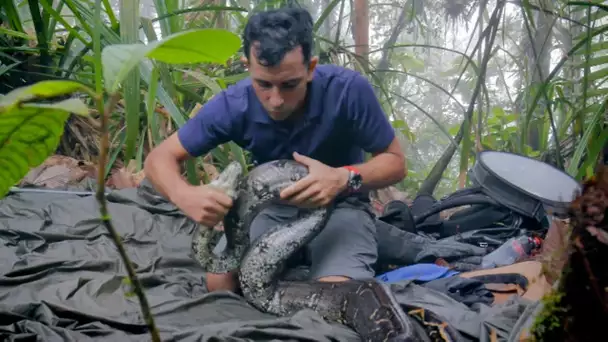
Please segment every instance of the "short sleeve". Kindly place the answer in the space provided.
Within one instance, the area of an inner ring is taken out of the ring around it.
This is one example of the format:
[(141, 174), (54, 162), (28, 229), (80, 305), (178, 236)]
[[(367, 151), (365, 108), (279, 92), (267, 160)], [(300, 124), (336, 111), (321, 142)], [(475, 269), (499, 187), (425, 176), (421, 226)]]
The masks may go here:
[(230, 108), (225, 93), (220, 93), (207, 102), (202, 108), (177, 131), (178, 138), (188, 153), (193, 157), (197, 157), (207, 153), (214, 148), (229, 141), (234, 140), (235, 117), (235, 113), (231, 113)]
[(367, 152), (372, 153), (379, 152), (385, 150), (395, 138), (395, 132), (379, 102), (369, 81), (359, 73), (350, 83), (348, 91), (348, 115), (355, 138), (355, 142), (363, 149)]

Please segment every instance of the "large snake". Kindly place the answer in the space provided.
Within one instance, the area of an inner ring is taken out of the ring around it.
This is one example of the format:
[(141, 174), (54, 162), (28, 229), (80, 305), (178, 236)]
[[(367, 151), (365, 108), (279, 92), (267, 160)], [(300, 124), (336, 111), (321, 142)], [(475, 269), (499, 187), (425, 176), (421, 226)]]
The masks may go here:
[[(193, 248), (198, 259), (207, 272), (224, 273), (238, 269), (239, 281), (244, 298), (253, 306), (264, 312), (285, 316), (305, 308), (314, 310), (326, 320), (344, 324), (354, 329), (366, 341), (430, 341), (426, 327), (407, 316), (389, 288), (385, 285), (372, 279), (332, 283), (315, 281), (289, 282), (279, 280), (286, 261), (321, 232), (332, 209), (328, 207), (312, 209), (291, 221), (274, 226), (251, 244), (249, 240), (249, 226), (257, 214), (268, 205), (279, 200), (279, 193), (285, 188), (306, 176), (309, 172), (304, 165), (290, 160), (278, 160), (262, 164), (253, 169), (246, 177), (242, 177), (242, 167), (236, 162), (231, 163), (210, 185), (221, 189), (233, 198), (234, 203), (223, 222), (227, 243), (223, 252), (216, 256), (212, 249), (222, 233), (210, 227), (203, 227), (194, 239)], [(437, 341), (456, 341), (457, 332), (442, 326), (438, 334), (443, 337)]]

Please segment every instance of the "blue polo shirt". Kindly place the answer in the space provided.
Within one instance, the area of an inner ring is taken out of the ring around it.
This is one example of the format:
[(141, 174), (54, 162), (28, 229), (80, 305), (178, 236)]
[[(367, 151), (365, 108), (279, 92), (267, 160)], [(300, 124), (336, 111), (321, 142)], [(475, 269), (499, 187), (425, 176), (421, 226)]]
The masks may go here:
[(320, 65), (315, 68), (313, 80), (309, 84), (309, 92), (307, 109), (301, 119), (294, 123), (275, 121), (268, 115), (256, 96), (249, 77), (230, 87), (223, 92), (215, 96), (202, 107), (198, 113), (179, 129), (178, 136), (182, 144), (191, 156), (201, 156), (221, 144), (233, 141), (244, 149), (251, 152), (254, 163), (258, 164), (277, 159), (291, 159), (294, 151), (313, 158), (333, 167), (337, 167), (361, 163), (364, 159), (364, 150), (371, 153), (381, 151), (388, 147), (395, 135), (394, 131), (380, 105), (370, 84), (365, 77), (355, 71), (332, 65)]

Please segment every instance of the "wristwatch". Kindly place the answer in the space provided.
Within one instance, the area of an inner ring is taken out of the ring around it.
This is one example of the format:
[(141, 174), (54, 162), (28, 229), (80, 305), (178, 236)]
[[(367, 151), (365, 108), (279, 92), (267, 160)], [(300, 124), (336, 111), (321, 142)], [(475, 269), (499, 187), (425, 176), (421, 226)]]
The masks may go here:
[(353, 192), (357, 191), (361, 188), (362, 184), (362, 177), (358, 169), (352, 166), (345, 166), (343, 167), (349, 171), (349, 177), (347, 183), (347, 188), (349, 192)]

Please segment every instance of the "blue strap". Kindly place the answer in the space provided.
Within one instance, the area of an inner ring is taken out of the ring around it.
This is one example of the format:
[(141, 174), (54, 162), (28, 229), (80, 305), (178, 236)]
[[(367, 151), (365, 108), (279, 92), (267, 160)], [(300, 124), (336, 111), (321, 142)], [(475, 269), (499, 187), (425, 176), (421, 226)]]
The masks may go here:
[(450, 277), (459, 273), (459, 272), (451, 270), (447, 267), (437, 265), (430, 263), (422, 263), (403, 267), (385, 273), (375, 278), (384, 282), (396, 282), (406, 280), (416, 280), (426, 282), (442, 278)]

